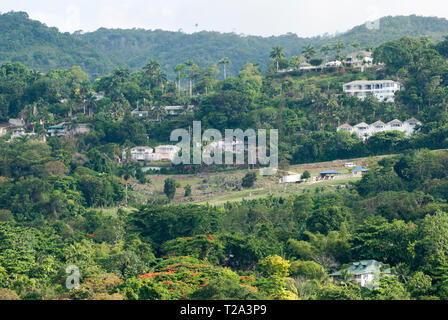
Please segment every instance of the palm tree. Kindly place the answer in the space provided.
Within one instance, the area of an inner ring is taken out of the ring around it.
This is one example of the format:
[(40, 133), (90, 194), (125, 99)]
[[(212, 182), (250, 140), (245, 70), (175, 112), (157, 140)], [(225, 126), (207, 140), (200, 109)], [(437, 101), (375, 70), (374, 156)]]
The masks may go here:
[(326, 44), (321, 47), (320, 52), (324, 54), (325, 58), (325, 61), (327, 64), (328, 60), (328, 55), (331, 51), (332, 50), (330, 45)]
[(163, 70), (162, 70), (160, 65), (157, 61), (150, 59), (147, 65), (143, 68), (144, 72), (145, 75), (149, 77), (150, 84), (152, 88), (159, 85), (162, 87), (162, 91), (163, 93), (164, 85), (167, 81), (167, 77)]
[(290, 65), (295, 71), (296, 69), (296, 71), (300, 69), (301, 61), (300, 57), (296, 56), (294, 56), (291, 58)]
[(315, 56), (316, 52), (313, 46), (311, 45), (307, 45), (302, 52), (303, 56), (304, 55), (308, 62)]
[(165, 108), (159, 105), (160, 106), (154, 106), (150, 111), (151, 117), (157, 119), (157, 121), (160, 121), (160, 119), (165, 117), (167, 114), (167, 112)]
[(282, 47), (278, 46), (275, 47), (273, 47), (270, 54), (270, 58), (274, 59), (276, 63), (276, 67), (277, 73), (279, 70), (279, 60), (285, 57), (284, 50)]
[(189, 90), (190, 98), (192, 95), (192, 82), (195, 77), (197, 73), (198, 66), (191, 60), (189, 60), (185, 63), (187, 71), (187, 76), (189, 80)]
[(159, 63), (156, 60), (150, 59), (147, 65), (143, 68), (145, 75), (147, 75), (151, 77), (155, 75), (158, 71), (161, 68)]
[(351, 45), (355, 50), (357, 52), (359, 50), (360, 46), (359, 42), (356, 41), (351, 44)]
[(226, 67), (227, 64), (230, 64), (230, 62), (229, 58), (225, 57), (226, 58), (222, 58), (218, 63), (222, 65), (223, 65), (224, 80), (225, 79), (227, 78)]
[(345, 46), (343, 42), (341, 41), (339, 41), (334, 44), (333, 49), (336, 50), (338, 57), (338, 59), (341, 59), (341, 54), (343, 49), (344, 51), (345, 47)]
[(179, 94), (180, 96), (181, 88), (181, 81), (185, 78), (186, 74), (185, 73), (186, 65), (184, 64), (180, 64), (176, 66), (174, 70), (176, 73), (177, 74), (176, 79), (178, 82), (178, 86)]

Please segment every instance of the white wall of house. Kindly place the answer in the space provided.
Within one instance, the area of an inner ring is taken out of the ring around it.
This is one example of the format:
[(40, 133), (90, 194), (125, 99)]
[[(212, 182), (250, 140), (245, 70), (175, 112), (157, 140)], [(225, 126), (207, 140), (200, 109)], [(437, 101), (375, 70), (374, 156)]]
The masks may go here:
[(367, 139), (376, 133), (380, 132), (393, 131), (399, 131), (405, 133), (406, 137), (410, 137), (415, 131), (416, 126), (423, 125), (419, 120), (411, 119), (404, 122), (398, 120), (394, 120), (386, 124), (380, 125), (375, 123), (370, 125), (363, 123), (353, 126), (345, 125), (338, 127), (337, 131), (346, 131), (350, 133), (355, 133), (364, 139)]
[(400, 83), (390, 80), (383, 80), (367, 81), (361, 80), (363, 81), (354, 81), (343, 85), (343, 89), (348, 95), (357, 96), (359, 99), (364, 100), (368, 94), (372, 94), (377, 100), (381, 101), (390, 102), (394, 102), (395, 96), (395, 92), (402, 90), (402, 86)]

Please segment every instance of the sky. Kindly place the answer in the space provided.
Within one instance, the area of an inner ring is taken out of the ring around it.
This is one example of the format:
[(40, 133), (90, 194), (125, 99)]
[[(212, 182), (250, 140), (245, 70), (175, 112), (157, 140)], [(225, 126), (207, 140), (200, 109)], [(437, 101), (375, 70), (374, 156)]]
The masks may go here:
[(47, 0), (0, 0), (0, 12), (19, 11), (26, 11), (31, 18), (42, 22), (63, 32), (72, 32), (81, 30), (85, 32), (94, 31), (100, 27), (129, 29), (140, 28), (153, 30), (158, 29), (191, 33), (203, 30), (225, 32), (234, 32), (239, 34), (268, 36), (292, 33), (305, 37), (344, 32), (355, 26), (386, 16), (405, 15), (413, 14), (448, 18), (448, 0), (375, 0), (371, 1), (349, 0), (189, 0)]

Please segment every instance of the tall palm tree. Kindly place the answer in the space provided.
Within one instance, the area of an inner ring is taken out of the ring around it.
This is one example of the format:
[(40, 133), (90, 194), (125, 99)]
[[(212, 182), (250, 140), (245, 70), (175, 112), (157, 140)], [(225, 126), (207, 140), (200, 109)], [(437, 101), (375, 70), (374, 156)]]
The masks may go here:
[(165, 117), (167, 114), (167, 112), (165, 108), (159, 105), (158, 106), (154, 106), (150, 111), (151, 117), (157, 119), (157, 121), (160, 121), (160, 119)]
[(181, 88), (181, 83), (183, 79), (184, 79), (186, 75), (185, 73), (186, 65), (184, 64), (180, 64), (176, 66), (174, 70), (175, 71), (177, 75), (176, 74), (176, 79), (178, 82), (178, 86), (179, 94), (180, 96)]
[(290, 66), (292, 66), (293, 69), (296, 70), (296, 71), (300, 69), (301, 60), (300, 57), (296, 56), (292, 56), (294, 57), (291, 57)]
[(344, 43), (341, 41), (336, 42), (333, 46), (333, 49), (336, 50), (338, 57), (339, 60), (341, 57), (342, 50), (344, 50), (346, 48)]
[(283, 48), (279, 46), (274, 46), (276, 47), (273, 47), (270, 54), (270, 58), (274, 59), (276, 63), (276, 67), (277, 73), (279, 70), (279, 60), (285, 57), (284, 50)]
[(156, 61), (152, 59), (150, 59), (147, 65), (143, 68), (144, 72), (145, 75), (149, 77), (151, 88), (155, 87), (160, 85), (162, 87), (162, 91), (163, 93), (164, 85), (167, 81), (167, 77), (163, 70), (161, 68), (160, 64)]
[(326, 44), (324, 45), (320, 48), (320, 51), (323, 55), (324, 53), (325, 59), (326, 64), (328, 61), (328, 55), (331, 51), (332, 50), (330, 45)]
[(227, 64), (230, 64), (230, 62), (229, 58), (225, 57), (226, 58), (222, 58), (218, 63), (222, 65), (223, 65), (224, 80), (225, 79), (227, 78), (226, 67)]
[(161, 68), (159, 63), (155, 60), (151, 59), (149, 61), (143, 69), (145, 74), (151, 77), (151, 76), (155, 75), (158, 71)]
[(302, 50), (302, 54), (304, 55), (308, 62), (315, 56), (316, 52), (313, 46), (312, 45), (308, 45)]
[(192, 95), (192, 84), (193, 80), (197, 74), (198, 66), (191, 60), (189, 60), (185, 63), (187, 71), (187, 76), (189, 80), (189, 90), (190, 98)]
[(358, 49), (359, 51), (360, 46), (359, 42), (356, 41), (351, 44), (351, 45), (357, 53)]

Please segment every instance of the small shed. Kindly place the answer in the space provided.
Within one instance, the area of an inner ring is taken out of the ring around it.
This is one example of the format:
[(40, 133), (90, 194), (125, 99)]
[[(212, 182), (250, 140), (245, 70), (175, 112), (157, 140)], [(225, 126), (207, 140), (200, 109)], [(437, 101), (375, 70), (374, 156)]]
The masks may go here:
[(356, 168), (352, 171), (354, 175), (362, 175), (369, 170), (365, 168), (364, 168), (361, 166), (360, 166)]

